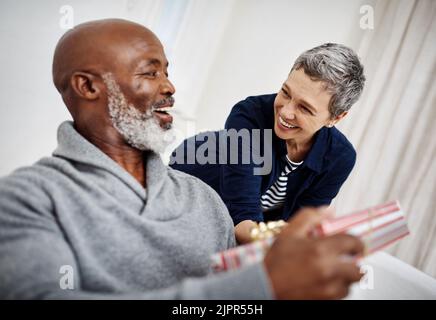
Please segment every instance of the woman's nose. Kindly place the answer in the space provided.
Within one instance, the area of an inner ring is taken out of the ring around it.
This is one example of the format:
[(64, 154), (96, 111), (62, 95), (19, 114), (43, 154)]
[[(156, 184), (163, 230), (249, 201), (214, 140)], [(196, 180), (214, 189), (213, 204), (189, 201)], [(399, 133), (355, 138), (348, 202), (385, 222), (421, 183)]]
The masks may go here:
[(291, 120), (295, 119), (295, 114), (296, 108), (293, 102), (288, 102), (290, 103), (285, 104), (283, 108), (281, 113), (285, 120)]

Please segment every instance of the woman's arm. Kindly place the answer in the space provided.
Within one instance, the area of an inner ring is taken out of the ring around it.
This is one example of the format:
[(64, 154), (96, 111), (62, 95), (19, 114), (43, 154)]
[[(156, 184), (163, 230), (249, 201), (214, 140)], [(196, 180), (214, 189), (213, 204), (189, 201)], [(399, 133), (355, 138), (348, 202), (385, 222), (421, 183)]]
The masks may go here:
[[(261, 108), (269, 107), (273, 108), (273, 103), (275, 95), (266, 95), (262, 96), (250, 97), (240, 102), (235, 105), (226, 121), (225, 126), (228, 135), (238, 132), (242, 135), (233, 140), (238, 142), (227, 146), (227, 163), (221, 166), (220, 179), (220, 193), (223, 200), (227, 206), (231, 215), (235, 225), (237, 225), (243, 221), (263, 221), (263, 215), (260, 204), (261, 190), (262, 180), (264, 176), (257, 173), (259, 168), (265, 168), (265, 164), (260, 164), (253, 161), (253, 153), (258, 154), (266, 154), (271, 157), (271, 150), (267, 150), (265, 144), (271, 147), (271, 141), (265, 141), (269, 138), (265, 133), (266, 126), (265, 123), (266, 120)], [(237, 230), (241, 230), (241, 241), (247, 236), (248, 223), (244, 222)], [(248, 149), (250, 162), (244, 162), (244, 154)], [(233, 163), (231, 155), (237, 153), (237, 163)], [(254, 130), (258, 130), (260, 134), (255, 140), (253, 133)], [(247, 137), (243, 138), (243, 131), (248, 132), (249, 141), (247, 141)], [(271, 172), (264, 172), (265, 175)]]

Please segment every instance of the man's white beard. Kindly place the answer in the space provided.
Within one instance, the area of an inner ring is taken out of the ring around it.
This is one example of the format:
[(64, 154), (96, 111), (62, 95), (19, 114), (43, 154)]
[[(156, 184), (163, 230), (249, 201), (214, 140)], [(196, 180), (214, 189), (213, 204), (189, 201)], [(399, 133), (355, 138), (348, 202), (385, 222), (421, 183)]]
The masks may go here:
[(145, 151), (150, 150), (158, 153), (162, 153), (168, 145), (174, 141), (175, 137), (174, 131), (170, 125), (164, 129), (160, 126), (158, 121), (153, 115), (154, 106), (148, 109), (144, 112), (139, 111), (133, 104), (128, 103), (118, 84), (110, 73), (103, 75), (103, 79), (107, 87), (108, 95), (108, 108), (111, 121), (113, 125), (122, 136), (128, 144), (137, 149)]

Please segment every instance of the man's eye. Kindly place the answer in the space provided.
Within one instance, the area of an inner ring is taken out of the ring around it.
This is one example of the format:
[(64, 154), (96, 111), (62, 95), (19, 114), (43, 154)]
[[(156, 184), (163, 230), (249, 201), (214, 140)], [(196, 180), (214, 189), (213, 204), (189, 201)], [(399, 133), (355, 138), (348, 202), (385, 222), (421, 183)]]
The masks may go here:
[(155, 71), (151, 72), (146, 72), (141, 75), (143, 75), (149, 77), (156, 77), (157, 73), (158, 72)]

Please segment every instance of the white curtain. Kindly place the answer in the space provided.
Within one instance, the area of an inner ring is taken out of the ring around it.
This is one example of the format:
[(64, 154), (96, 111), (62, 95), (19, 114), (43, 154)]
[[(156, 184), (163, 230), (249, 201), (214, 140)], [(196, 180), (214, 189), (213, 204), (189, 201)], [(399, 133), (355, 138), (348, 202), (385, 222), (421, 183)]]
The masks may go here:
[(398, 199), (407, 217), (411, 234), (396, 245), (387, 251), (436, 278), (436, 124), (436, 83), (435, 79), (436, 63), (436, 1), (428, 0), (411, 1), (407, 0), (379, 0), (374, 7), (375, 21), (374, 30), (363, 31), (358, 51), (366, 68), (367, 83), (363, 96), (357, 105), (353, 106), (350, 116), (338, 126), (348, 136), (357, 149), (358, 159), (356, 166), (335, 202), (338, 212), (344, 213), (360, 208), (381, 203), (391, 199)]

